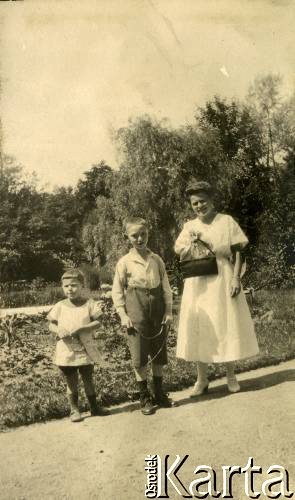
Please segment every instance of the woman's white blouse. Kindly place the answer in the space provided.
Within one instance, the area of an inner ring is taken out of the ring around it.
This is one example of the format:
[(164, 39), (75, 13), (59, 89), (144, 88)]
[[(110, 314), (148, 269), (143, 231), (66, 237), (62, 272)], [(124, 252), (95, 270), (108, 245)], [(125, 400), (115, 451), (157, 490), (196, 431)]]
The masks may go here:
[(185, 223), (183, 229), (176, 241), (175, 246), (175, 252), (182, 258), (189, 255), (191, 248), (191, 239), (190, 232), (196, 232), (201, 233), (200, 238), (207, 243), (216, 254), (217, 257), (224, 257), (229, 258), (232, 253), (232, 246), (236, 246), (239, 251), (246, 247), (248, 243), (248, 239), (238, 224), (230, 215), (218, 213), (213, 221), (210, 225), (204, 223), (198, 218)]

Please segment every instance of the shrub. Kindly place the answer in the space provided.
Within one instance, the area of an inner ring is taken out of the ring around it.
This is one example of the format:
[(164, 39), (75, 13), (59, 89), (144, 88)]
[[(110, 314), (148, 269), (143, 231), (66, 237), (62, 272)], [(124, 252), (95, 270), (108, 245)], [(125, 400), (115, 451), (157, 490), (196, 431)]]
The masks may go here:
[(99, 269), (99, 271), (100, 279), (102, 283), (112, 284), (113, 278), (113, 273), (114, 275), (113, 269), (108, 265), (106, 265)]
[(100, 276), (99, 272), (97, 268), (89, 264), (84, 264), (80, 266), (80, 268), (83, 273), (85, 277), (85, 286), (91, 290), (98, 290), (100, 287)]

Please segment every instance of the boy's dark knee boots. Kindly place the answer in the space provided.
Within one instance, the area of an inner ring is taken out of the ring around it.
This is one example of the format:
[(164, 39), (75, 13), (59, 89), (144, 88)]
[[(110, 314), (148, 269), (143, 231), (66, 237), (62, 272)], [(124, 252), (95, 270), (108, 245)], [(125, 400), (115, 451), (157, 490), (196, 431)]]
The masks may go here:
[(89, 401), (90, 411), (92, 416), (106, 416), (110, 414), (109, 410), (108, 410), (97, 404), (96, 395), (94, 394), (92, 395), (87, 395), (88, 403)]
[(172, 399), (171, 400), (168, 396), (163, 390), (162, 384), (163, 380), (163, 378), (158, 376), (153, 376), (154, 397), (154, 400), (157, 405), (161, 407), (169, 408), (177, 405), (176, 404)]
[(81, 415), (79, 411), (78, 404), (78, 393), (70, 393), (72, 394), (68, 394), (68, 399), (70, 406), (70, 418), (72, 422), (79, 422), (83, 420)]
[(147, 381), (145, 380), (143, 381), (138, 381), (138, 385), (140, 394), (140, 398), (141, 412), (145, 415), (150, 415), (154, 413), (154, 407), (151, 396), (148, 390), (147, 385)]

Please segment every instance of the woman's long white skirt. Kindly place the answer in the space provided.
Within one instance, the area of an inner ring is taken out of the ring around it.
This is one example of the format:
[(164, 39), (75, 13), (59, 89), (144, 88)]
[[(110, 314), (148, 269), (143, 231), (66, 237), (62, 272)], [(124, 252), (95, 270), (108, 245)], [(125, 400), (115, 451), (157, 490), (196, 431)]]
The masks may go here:
[(231, 298), (230, 290), (233, 273), (232, 265), (226, 258), (218, 259), (219, 274), (215, 276), (198, 277), (186, 279), (182, 299), (180, 311), (176, 356), (189, 361), (198, 361), (211, 363), (228, 362), (250, 357), (258, 354), (259, 350), (253, 323), (243, 290), (237, 297)]

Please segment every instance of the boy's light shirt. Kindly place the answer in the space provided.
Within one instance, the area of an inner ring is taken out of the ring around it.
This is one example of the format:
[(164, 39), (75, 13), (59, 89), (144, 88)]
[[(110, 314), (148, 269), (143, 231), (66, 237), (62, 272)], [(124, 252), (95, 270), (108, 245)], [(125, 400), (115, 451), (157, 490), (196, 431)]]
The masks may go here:
[(160, 257), (149, 250), (147, 261), (143, 259), (136, 250), (132, 248), (129, 252), (118, 261), (115, 274), (112, 291), (112, 296), (115, 307), (119, 314), (121, 310), (125, 310), (125, 296), (124, 291), (128, 285), (136, 287), (152, 289), (157, 287), (161, 284), (163, 289), (163, 293), (167, 314), (172, 314), (172, 291), (169, 282), (164, 263)]

